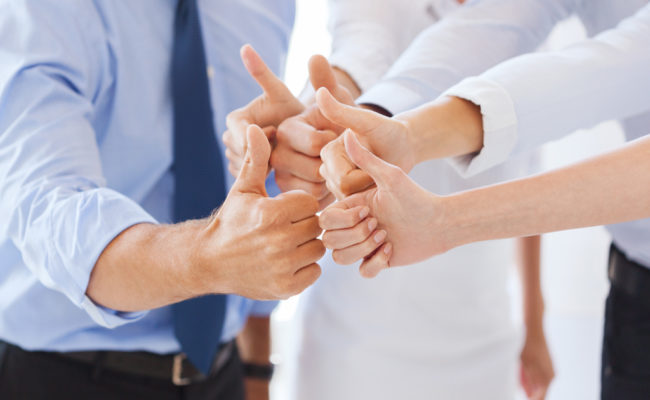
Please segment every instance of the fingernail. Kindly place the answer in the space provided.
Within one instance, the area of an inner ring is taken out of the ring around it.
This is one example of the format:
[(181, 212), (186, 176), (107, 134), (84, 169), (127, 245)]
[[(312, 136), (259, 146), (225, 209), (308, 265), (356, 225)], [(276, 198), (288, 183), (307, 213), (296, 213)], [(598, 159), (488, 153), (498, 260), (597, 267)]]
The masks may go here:
[(392, 251), (392, 244), (388, 242), (384, 248), (384, 252), (386, 255), (390, 255)]
[(373, 218), (369, 220), (368, 225), (369, 231), (372, 232), (374, 231), (378, 224), (377, 220)]
[(370, 211), (368, 207), (363, 207), (361, 211), (359, 212), (359, 216), (362, 220), (366, 218), (369, 214)]
[(374, 239), (376, 243), (380, 243), (384, 241), (386, 239), (387, 233), (386, 231), (382, 230), (375, 235), (374, 234)]

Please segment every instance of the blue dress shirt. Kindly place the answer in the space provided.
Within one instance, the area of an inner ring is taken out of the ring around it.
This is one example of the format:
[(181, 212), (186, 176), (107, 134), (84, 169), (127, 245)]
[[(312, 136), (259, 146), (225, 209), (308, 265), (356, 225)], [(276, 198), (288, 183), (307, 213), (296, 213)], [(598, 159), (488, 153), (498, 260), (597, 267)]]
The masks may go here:
[[(170, 68), (175, 0), (0, 0), (0, 123), (0, 338), (30, 350), (71, 351), (106, 349), (169, 353), (179, 351), (168, 307), (137, 313), (124, 313), (100, 307), (84, 295), (92, 268), (105, 246), (123, 230), (137, 223), (170, 223), (174, 182), (169, 170), (172, 160), (172, 112)], [(239, 58), (239, 47), (251, 42), (277, 74), (283, 69), (295, 13), (294, 0), (204, 0), (200, 4), (215, 122), (219, 137), (225, 129), (225, 116), (261, 93), (255, 82), (248, 76)], [(228, 296), (223, 341), (234, 338), (250, 314), (268, 315), (276, 303), (256, 302), (233, 295)]]

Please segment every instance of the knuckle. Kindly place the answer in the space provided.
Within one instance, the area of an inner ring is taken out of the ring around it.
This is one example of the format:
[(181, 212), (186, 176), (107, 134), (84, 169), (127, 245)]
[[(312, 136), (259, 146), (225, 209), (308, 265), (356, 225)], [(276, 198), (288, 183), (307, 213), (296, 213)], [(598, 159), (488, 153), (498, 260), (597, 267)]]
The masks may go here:
[(362, 223), (358, 229), (359, 230), (358, 234), (358, 238), (362, 240), (364, 240), (369, 237), (369, 236), (372, 232), (368, 223)]
[(312, 130), (309, 135), (307, 143), (307, 148), (311, 156), (318, 156), (321, 152), (324, 147), (327, 143), (324, 137), (317, 132)]
[(323, 256), (326, 252), (326, 248), (322, 241), (323, 240), (317, 240), (316, 257), (317, 258), (313, 261), (316, 261), (323, 257)]
[[(329, 213), (327, 209), (322, 212), (318, 218), (319, 226), (323, 229), (328, 229), (332, 224), (333, 223), (332, 218)], [(326, 235), (330, 232), (326, 231), (325, 233)]]
[(291, 123), (290, 119), (288, 119), (281, 123), (278, 127), (276, 134), (276, 138), (279, 143), (284, 143), (288, 141), (289, 133), (291, 131), (290, 124)]
[(310, 182), (306, 182), (308, 189), (308, 193), (313, 197), (320, 198), (325, 194), (327, 193), (326, 189), (324, 184), (318, 184)]
[(282, 156), (282, 152), (280, 148), (279, 147), (272, 151), (269, 161), (271, 165), (273, 168), (278, 169), (283, 169), (283, 161), (284, 157)]
[(320, 156), (324, 163), (330, 156), (330, 154), (333, 154), (336, 141), (332, 141), (334, 142), (330, 142), (322, 147), (320, 151)]
[(324, 247), (331, 249), (334, 249), (336, 245), (336, 241), (334, 236), (333, 236), (331, 232), (325, 232), (322, 237), (321, 241)]
[(344, 252), (334, 250), (332, 253), (332, 258), (334, 261), (336, 263), (340, 265), (347, 265), (347, 259), (343, 253)]
[(393, 166), (391, 165), (388, 169), (386, 178), (389, 183), (393, 183), (397, 182), (403, 178), (404, 174), (404, 173), (399, 167)]

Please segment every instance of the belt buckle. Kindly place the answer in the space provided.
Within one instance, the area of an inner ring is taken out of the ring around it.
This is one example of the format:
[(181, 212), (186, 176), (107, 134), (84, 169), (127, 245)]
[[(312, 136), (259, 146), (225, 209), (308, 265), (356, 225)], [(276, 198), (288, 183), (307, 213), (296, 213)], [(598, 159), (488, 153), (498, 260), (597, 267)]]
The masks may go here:
[(183, 352), (178, 354), (174, 355), (172, 369), (172, 383), (177, 386), (185, 386), (191, 384), (191, 379), (183, 376), (183, 364), (187, 357)]

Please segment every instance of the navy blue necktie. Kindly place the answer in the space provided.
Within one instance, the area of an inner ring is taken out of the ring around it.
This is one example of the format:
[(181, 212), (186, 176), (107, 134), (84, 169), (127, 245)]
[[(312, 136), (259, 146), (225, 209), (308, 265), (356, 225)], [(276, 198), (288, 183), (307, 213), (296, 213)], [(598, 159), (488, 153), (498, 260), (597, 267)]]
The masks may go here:
[[(207, 217), (223, 202), (226, 196), (225, 178), (221, 155), (216, 140), (207, 74), (206, 60), (201, 31), (197, 0), (179, 0), (175, 21), (175, 30), (172, 60), (172, 86), (174, 129), (174, 159), (173, 170), (175, 177), (174, 218), (176, 222)], [(226, 295), (210, 295), (178, 303), (172, 306), (174, 330), (182, 350), (193, 364), (207, 376), (219, 347), (225, 314)]]

